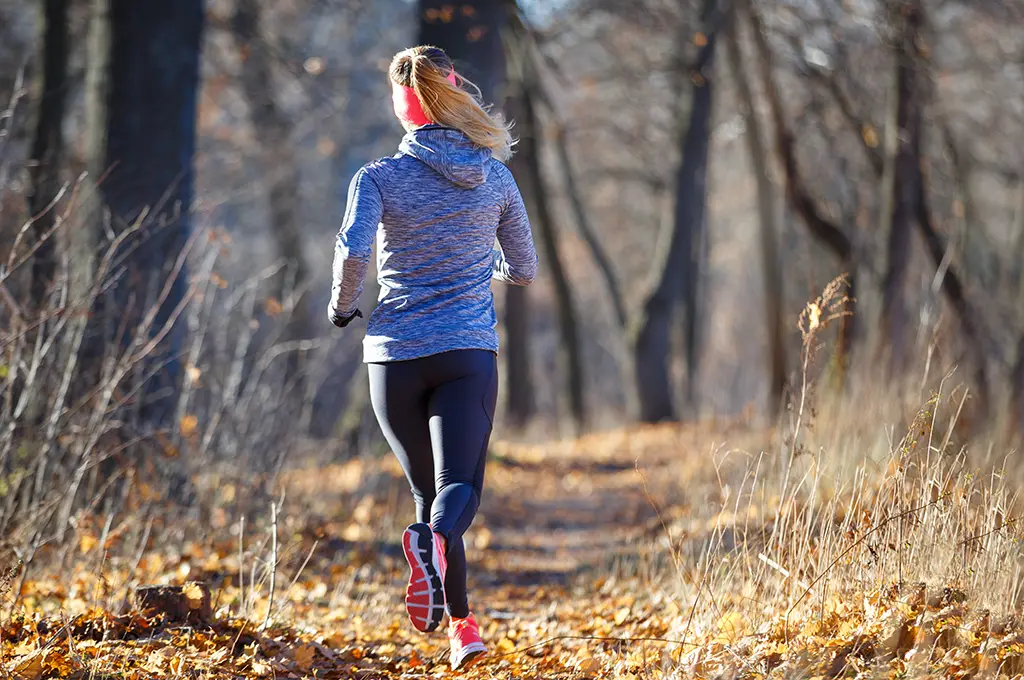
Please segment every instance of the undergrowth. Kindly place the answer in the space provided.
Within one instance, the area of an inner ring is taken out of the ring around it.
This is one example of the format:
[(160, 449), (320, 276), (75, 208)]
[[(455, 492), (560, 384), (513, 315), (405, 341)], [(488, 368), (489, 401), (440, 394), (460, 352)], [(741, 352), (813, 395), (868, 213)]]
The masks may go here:
[[(1013, 451), (1001, 460), (971, 455), (968, 446), (957, 442), (957, 424), (969, 396), (946, 376), (912, 415), (906, 433), (894, 439), (888, 426), (899, 419), (899, 402), (875, 387), (875, 403), (859, 402), (866, 412), (882, 411), (890, 417), (866, 423), (840, 409), (827, 410), (827, 418), (809, 414), (816, 400), (810, 375), (822, 333), (841, 307), (841, 286), (834, 282), (800, 317), (804, 339), (802, 383), (789, 429), (778, 433), (776, 448), (752, 454), (730, 449), (715, 459), (719, 491), (703, 534), (695, 530), (693, 515), (666, 526), (664, 542), (671, 554), (679, 585), (680, 616), (672, 632), (681, 642), (673, 677), (795, 677), (814, 676), (905, 677), (1015, 674), (1024, 670), (1020, 617), (1024, 547), (1019, 519), (1019, 477)], [(857, 409), (858, 401), (844, 400), (845, 409)], [(875, 430), (874, 444), (863, 434)]]

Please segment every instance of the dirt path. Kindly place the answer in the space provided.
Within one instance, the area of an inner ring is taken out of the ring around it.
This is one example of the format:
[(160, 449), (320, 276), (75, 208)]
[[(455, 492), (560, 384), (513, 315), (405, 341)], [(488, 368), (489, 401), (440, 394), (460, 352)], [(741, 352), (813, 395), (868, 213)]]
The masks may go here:
[(633, 461), (622, 458), (595, 461), (578, 452), (550, 455), (531, 460), (514, 455), (495, 456), (488, 471), (488, 485), (477, 523), (469, 537), (475, 553), (474, 586), (525, 585), (572, 585), (578, 575), (601, 568), (621, 552), (635, 552), (637, 539), (656, 517), (655, 511), (644, 495), (640, 477)]
[[(225, 515), (208, 526), (181, 527), (180, 542), (155, 541), (143, 557), (109, 555), (94, 542), (82, 543), (80, 559), (103, 567), (45, 576), (40, 572), (22, 588), (22, 602), (30, 616), (13, 618), (0, 628), (0, 671), (31, 680), (59, 677), (135, 680), (175, 678), (297, 678), (378, 680), (451, 676), (445, 632), (421, 636), (407, 622), (403, 602), (408, 569), (397, 541), (412, 516), (412, 501), (397, 465), (391, 456), (324, 467), (314, 465), (288, 473), (283, 480), (286, 502), (279, 514), (273, 607), (268, 615), (271, 565), (275, 564), (269, 517), (248, 518), (241, 555), (235, 521)], [(478, 617), (490, 656), (461, 678), (647, 678), (667, 660), (662, 650), (645, 645), (625, 645), (608, 638), (665, 636), (679, 613), (650, 576), (621, 566), (658, 553), (651, 538), (658, 516), (646, 496), (631, 448), (604, 438), (587, 443), (532, 447), (496, 445), (488, 464), (487, 486), (480, 514), (469, 535), (471, 605)], [(155, 612), (127, 608), (124, 597), (137, 583), (178, 584), (191, 580), (205, 582), (212, 592), (214, 618), (198, 625), (173, 624)], [(668, 476), (672, 458), (646, 455), (642, 467), (653, 488)], [(671, 452), (662, 442), (654, 449)]]
[[(579, 677), (580, 662), (602, 644), (562, 639), (531, 650), (531, 646), (559, 636), (657, 636), (665, 633), (671, 612), (666, 598), (633, 569), (622, 567), (652, 553), (659, 515), (644, 489), (644, 479), (657, 490), (672, 463), (671, 448), (658, 446), (659, 456), (646, 451), (638, 473), (635, 454), (626, 446), (596, 439), (593, 447), (583, 443), (537, 447), (496, 445), (489, 458), (484, 498), (477, 520), (466, 536), (470, 562), (470, 601), (493, 653), (490, 662), (468, 677)], [(337, 620), (339, 610), (350, 613), (347, 619), (335, 621), (334, 644), (378, 649), (379, 658), (365, 657), (359, 660), (366, 677), (390, 677), (420, 659), (438, 673), (444, 670), (447, 647), (443, 633), (429, 636), (416, 635), (405, 620), (401, 603), (407, 571), (396, 541), (413, 510), (408, 491), (397, 467), (385, 458), (388, 479), (374, 481), (375, 511), (385, 515), (367, 535), (359, 536), (358, 527), (330, 525), (326, 533), (354, 539), (371, 538), (376, 548), (358, 557), (362, 564), (354, 574), (346, 571), (333, 587), (341, 594), (325, 605), (301, 609), (302, 620)], [(315, 493), (331, 496), (330, 473), (317, 476), (322, 485)], [(357, 629), (350, 614), (357, 612), (363, 625)], [(338, 545), (338, 560), (352, 561), (340, 556), (346, 548)], [(623, 664), (629, 655), (622, 649)], [(393, 656), (380, 654), (382, 648)]]

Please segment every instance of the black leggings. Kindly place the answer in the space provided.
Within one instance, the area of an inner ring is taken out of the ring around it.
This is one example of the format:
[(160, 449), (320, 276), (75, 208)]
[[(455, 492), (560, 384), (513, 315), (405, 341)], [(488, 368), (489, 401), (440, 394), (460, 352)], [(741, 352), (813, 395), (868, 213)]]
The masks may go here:
[(449, 615), (460, 618), (469, 616), (466, 555), (462, 536), (472, 523), (481, 499), (487, 448), (493, 422), (497, 393), (496, 354), (486, 350), (454, 350), (414, 360), (372, 364), (368, 365), (372, 406), (384, 434), (407, 476), (416, 505), (417, 521), (427, 523), (446, 539), (448, 569), (444, 583)]

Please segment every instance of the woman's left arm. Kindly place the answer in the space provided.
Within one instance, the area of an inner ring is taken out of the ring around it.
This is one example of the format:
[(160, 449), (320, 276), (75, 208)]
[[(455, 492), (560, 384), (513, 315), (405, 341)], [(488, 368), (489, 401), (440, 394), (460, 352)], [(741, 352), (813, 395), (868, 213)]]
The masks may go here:
[(362, 291), (365, 277), (372, 254), (372, 247), (376, 232), (383, 215), (383, 200), (380, 190), (365, 168), (361, 168), (353, 178), (349, 186), (345, 216), (337, 238), (334, 255), (331, 300), (328, 311), (331, 321), (337, 325), (342, 321), (346, 324), (360, 312), (356, 307)]

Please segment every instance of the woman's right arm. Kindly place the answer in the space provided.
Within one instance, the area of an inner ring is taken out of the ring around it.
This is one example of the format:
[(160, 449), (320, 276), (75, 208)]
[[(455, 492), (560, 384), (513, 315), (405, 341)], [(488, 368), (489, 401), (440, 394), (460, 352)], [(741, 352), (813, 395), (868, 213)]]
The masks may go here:
[(506, 198), (505, 206), (501, 215), (497, 231), (498, 248), (493, 249), (492, 258), (493, 278), (514, 285), (526, 286), (536, 278), (538, 261), (529, 220), (521, 194), (511, 173), (505, 166), (501, 166), (505, 186)]
[(345, 216), (337, 237), (333, 263), (331, 299), (328, 312), (332, 320), (350, 318), (358, 312), (356, 306), (362, 291), (364, 280), (372, 254), (372, 248), (378, 225), (383, 215), (383, 200), (377, 185), (363, 167), (354, 176), (349, 187)]

